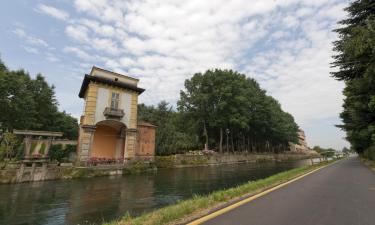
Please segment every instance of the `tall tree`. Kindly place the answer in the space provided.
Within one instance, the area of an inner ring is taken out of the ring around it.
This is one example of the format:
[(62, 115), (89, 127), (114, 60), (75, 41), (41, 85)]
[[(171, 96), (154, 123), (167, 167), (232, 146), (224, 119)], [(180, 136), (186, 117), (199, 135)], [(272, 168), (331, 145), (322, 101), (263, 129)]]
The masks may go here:
[(12, 130), (13, 128), (20, 129), (30, 129), (35, 126), (36, 121), (36, 117), (37, 113), (33, 95), (30, 90), (32, 90), (31, 80), (28, 74), (27, 74), (22, 70), (16, 71), (12, 71), (4, 70), (0, 72), (0, 121), (5, 129)]
[(159, 155), (166, 155), (178, 153), (182, 153), (188, 150), (193, 150), (199, 148), (198, 136), (196, 134), (195, 121), (187, 120), (182, 114), (175, 111), (172, 108), (166, 101), (161, 101), (156, 107), (152, 106), (147, 106), (143, 104), (138, 104), (138, 119), (144, 121), (149, 122), (156, 126), (156, 153)]
[(347, 19), (340, 21), (341, 28), (335, 30), (339, 36), (339, 40), (334, 42), (334, 50), (338, 53), (334, 57), (334, 61), (333, 66), (339, 70), (332, 72), (333, 77), (339, 80), (345, 81), (346, 86), (343, 93), (345, 97), (343, 107), (343, 111), (340, 115), (343, 122), (339, 127), (346, 131), (347, 139), (358, 153), (362, 153), (371, 147), (375, 149), (375, 2), (371, 0), (358, 0), (351, 3), (349, 7), (345, 9), (348, 13), (349, 17)]
[(3, 129), (11, 131), (14, 129), (31, 129), (38, 130), (59, 131), (63, 132), (66, 138), (77, 138), (78, 134), (78, 124), (76, 119), (64, 112), (60, 112), (58, 109), (58, 104), (55, 96), (54, 87), (49, 85), (41, 74), (38, 74), (35, 79), (32, 79), (28, 73), (23, 70), (10, 71), (0, 59), (0, 124)]
[(282, 148), (286, 149), (289, 141), (296, 141), (297, 137), (296, 133), (298, 129), (292, 116), (282, 111), (279, 103), (271, 97), (266, 95), (264, 90), (261, 89), (255, 80), (246, 78), (246, 76), (231, 70), (216, 70), (207, 70), (204, 74), (199, 73), (195, 74), (190, 80), (185, 80), (185, 90), (180, 92), (180, 99), (178, 102), (179, 111), (192, 118), (200, 123), (204, 132), (205, 138), (205, 146), (210, 145), (211, 148), (218, 148), (219, 151), (223, 152), (223, 139), (224, 131), (227, 131), (226, 146), (231, 146), (232, 151), (247, 150), (257, 150), (252, 146), (257, 145), (258, 149), (267, 150), (278, 150)]

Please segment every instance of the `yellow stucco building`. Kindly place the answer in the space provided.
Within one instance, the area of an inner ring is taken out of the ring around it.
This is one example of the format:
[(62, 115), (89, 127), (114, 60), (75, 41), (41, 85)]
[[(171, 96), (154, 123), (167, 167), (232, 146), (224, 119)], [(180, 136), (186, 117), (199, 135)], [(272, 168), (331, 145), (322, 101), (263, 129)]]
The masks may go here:
[[(151, 124), (145, 123), (138, 124), (137, 117), (138, 96), (145, 90), (137, 86), (139, 80), (125, 75), (116, 73), (103, 69), (94, 66), (89, 74), (85, 74), (79, 94), (79, 97), (84, 99), (84, 112), (81, 118), (77, 154), (78, 161), (85, 162), (92, 158), (125, 159), (125, 161), (144, 156), (154, 156), (154, 144), (149, 149), (144, 149), (142, 143), (144, 142), (151, 143), (155, 143), (155, 128)], [(139, 130), (146, 130), (152, 133), (147, 135), (148, 140), (143, 140), (140, 136)]]

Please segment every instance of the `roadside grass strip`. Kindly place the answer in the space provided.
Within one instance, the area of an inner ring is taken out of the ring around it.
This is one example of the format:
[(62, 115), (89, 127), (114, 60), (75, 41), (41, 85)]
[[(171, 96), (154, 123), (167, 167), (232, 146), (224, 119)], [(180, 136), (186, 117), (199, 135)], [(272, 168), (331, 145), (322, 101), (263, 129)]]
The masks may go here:
[(152, 225), (175, 224), (179, 224), (190, 223), (191, 225), (195, 224), (199, 224), (252, 200), (268, 193), (275, 189), (280, 188), (277, 186), (283, 186), (326, 166), (338, 160), (334, 160), (329, 162), (322, 162), (318, 164), (297, 168), (279, 173), (263, 179), (248, 182), (239, 186), (223, 190), (216, 191), (207, 195), (195, 195), (190, 199), (184, 200), (172, 205), (164, 207), (137, 217), (131, 217), (128, 213), (121, 219), (117, 221), (108, 222), (103, 225)]
[(362, 157), (360, 157), (360, 160), (367, 166), (375, 172), (375, 161), (370, 160)]

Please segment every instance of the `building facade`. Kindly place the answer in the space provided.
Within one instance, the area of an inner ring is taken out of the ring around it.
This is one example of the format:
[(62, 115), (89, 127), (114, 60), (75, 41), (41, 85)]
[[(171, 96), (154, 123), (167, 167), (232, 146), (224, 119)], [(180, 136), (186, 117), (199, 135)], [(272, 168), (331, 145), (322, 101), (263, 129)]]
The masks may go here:
[(311, 150), (308, 146), (306, 139), (305, 132), (303, 130), (299, 130), (297, 133), (298, 139), (298, 143), (290, 143), (290, 150), (293, 152), (297, 152), (301, 153), (306, 152), (304, 153), (309, 153)]
[[(80, 120), (80, 126), (77, 155), (77, 159), (81, 162), (85, 162), (92, 158), (123, 159), (126, 161), (134, 159), (145, 155), (139, 150), (140, 143), (149, 142), (154, 144), (143, 150), (151, 157), (154, 156), (155, 131), (155, 127), (147, 123), (147, 134), (139, 133), (137, 115), (138, 96), (145, 90), (138, 87), (138, 79), (99, 68), (94, 66), (89, 74), (85, 74), (78, 97), (85, 99), (84, 110), (83, 115)], [(143, 132), (146, 125), (140, 124), (141, 129)]]

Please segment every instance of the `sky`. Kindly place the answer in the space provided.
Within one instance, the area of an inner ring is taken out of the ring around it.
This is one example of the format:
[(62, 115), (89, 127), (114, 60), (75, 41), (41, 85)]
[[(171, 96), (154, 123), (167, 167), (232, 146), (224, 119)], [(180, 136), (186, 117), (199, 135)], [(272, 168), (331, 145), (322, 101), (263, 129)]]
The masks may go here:
[(336, 69), (331, 67), (333, 51), (332, 41), (337, 40), (337, 35), (332, 31), (340, 25), (336, 23), (347, 16), (343, 9), (348, 6), (349, 1), (337, 0), (216, 0), (209, 1), (193, 0), (66, 0), (46, 1), (13, 0), (0, 2), (0, 57), (10, 69), (25, 69), (34, 78), (38, 72), (43, 74), (49, 83), (55, 85), (59, 108), (79, 118), (83, 110), (83, 100), (77, 97), (84, 74), (89, 72), (93, 65), (135, 77), (140, 79), (139, 86), (147, 90), (138, 99), (142, 103), (153, 105), (165, 100), (175, 107), (185, 80), (190, 78), (193, 74), (215, 68), (233, 69), (257, 80), (263, 89), (281, 103), (283, 109), (293, 115), (298, 125), (305, 131), (308, 144), (312, 146), (332, 147), (338, 149), (349, 145), (344, 139), (345, 134), (333, 125), (341, 123), (338, 115), (342, 110), (344, 84), (333, 79), (329, 74)]

